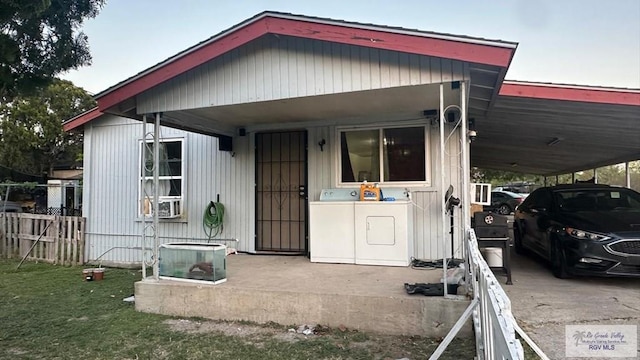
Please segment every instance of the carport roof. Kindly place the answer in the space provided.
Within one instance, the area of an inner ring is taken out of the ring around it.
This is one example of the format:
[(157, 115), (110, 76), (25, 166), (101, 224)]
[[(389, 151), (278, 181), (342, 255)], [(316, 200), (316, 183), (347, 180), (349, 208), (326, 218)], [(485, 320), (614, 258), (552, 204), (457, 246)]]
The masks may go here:
[(474, 119), (478, 137), (471, 147), (471, 162), (474, 167), (543, 175), (557, 175), (640, 159), (640, 89), (629, 89), (557, 84), (505, 81), (502, 85), (498, 96), (486, 118)]

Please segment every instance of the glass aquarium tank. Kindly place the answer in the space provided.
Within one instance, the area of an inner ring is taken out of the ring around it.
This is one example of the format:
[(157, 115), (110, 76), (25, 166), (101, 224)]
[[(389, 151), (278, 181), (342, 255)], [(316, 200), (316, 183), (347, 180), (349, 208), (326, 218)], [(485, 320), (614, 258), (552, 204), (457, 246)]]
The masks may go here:
[(226, 281), (226, 246), (221, 244), (195, 243), (168, 243), (160, 245), (159, 254), (159, 275), (160, 279), (180, 280), (200, 283), (215, 284)]

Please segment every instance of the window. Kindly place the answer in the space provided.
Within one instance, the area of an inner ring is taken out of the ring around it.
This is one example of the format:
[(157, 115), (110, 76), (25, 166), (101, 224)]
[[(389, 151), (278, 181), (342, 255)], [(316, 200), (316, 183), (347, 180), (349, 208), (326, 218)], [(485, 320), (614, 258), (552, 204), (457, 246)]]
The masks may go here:
[[(548, 211), (551, 210), (551, 205), (552, 207), (553, 200), (552, 196), (550, 192), (546, 190), (542, 190), (537, 192), (532, 193), (531, 199), (529, 202), (529, 208), (535, 208), (539, 210), (544, 209)], [(529, 199), (529, 197), (526, 198)]]
[[(184, 143), (183, 139), (161, 139), (159, 149), (159, 216), (165, 218), (178, 217), (182, 212), (182, 202), (184, 194)], [(152, 141), (148, 141), (144, 144), (141, 140), (140, 144), (139, 191), (139, 199), (143, 197), (145, 199), (141, 205), (139, 215), (152, 216), (152, 207), (151, 205), (154, 194), (153, 181), (153, 157), (154, 145)], [(146, 150), (143, 148), (146, 144)]]
[(414, 127), (346, 130), (340, 130), (340, 162), (339, 169), (340, 183), (358, 183), (363, 181), (385, 183), (428, 183), (426, 148), (426, 129), (423, 125)]
[(487, 205), (491, 205), (491, 201), (494, 193), (491, 192), (491, 184), (487, 183), (471, 183), (471, 203), (474, 204)]

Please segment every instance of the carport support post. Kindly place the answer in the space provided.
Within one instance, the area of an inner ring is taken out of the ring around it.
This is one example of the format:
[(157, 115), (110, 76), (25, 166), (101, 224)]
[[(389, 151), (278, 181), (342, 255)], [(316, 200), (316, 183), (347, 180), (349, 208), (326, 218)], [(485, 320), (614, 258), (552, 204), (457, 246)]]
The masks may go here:
[[(461, 229), (462, 227), (461, 238), (466, 245), (464, 239), (467, 229), (469, 229), (471, 224), (470, 219), (470, 159), (468, 135), (467, 90), (467, 81), (461, 81), (461, 109), (462, 113), (461, 120), (461, 132), (462, 174), (462, 188), (460, 192), (462, 210), (462, 214)], [(466, 254), (466, 250), (464, 246), (461, 249), (461, 258), (464, 259)]]
[(444, 83), (440, 83), (439, 90), (439, 122), (440, 150), (439, 148), (440, 156), (440, 185), (441, 191), (440, 195), (441, 201), (441, 205), (442, 233), (441, 233), (443, 257), (443, 279), (444, 297), (448, 297), (447, 274), (447, 240), (445, 235), (447, 227), (447, 214), (445, 194), (446, 190), (445, 181), (446, 179), (444, 169), (444, 150), (445, 146), (444, 127)]
[(146, 279), (146, 262), (145, 258), (146, 254), (146, 228), (145, 199), (145, 194), (144, 187), (146, 183), (144, 177), (146, 174), (146, 153), (147, 149), (146, 142), (146, 135), (147, 115), (143, 113), (142, 122), (142, 142), (140, 160), (141, 167), (139, 170), (142, 175), (142, 180), (140, 185), (140, 197), (138, 207), (140, 214), (141, 212), (142, 236), (141, 240), (142, 268), (142, 279)]
[(154, 242), (153, 256), (154, 254), (153, 263), (153, 275), (155, 280), (159, 280), (159, 264), (158, 260), (159, 254), (159, 238), (158, 234), (159, 216), (158, 212), (159, 208), (159, 163), (160, 159), (159, 155), (160, 151), (159, 150), (160, 142), (159, 138), (160, 134), (160, 122), (161, 114), (156, 112), (155, 116), (153, 150), (153, 206), (152, 204), (153, 212)]
[(629, 188), (630, 188), (631, 183), (630, 174), (630, 169), (629, 162), (625, 162), (625, 175), (626, 187)]
[[(471, 227), (470, 203), (471, 199), (470, 191), (471, 187), (470, 182), (470, 145), (468, 124), (469, 125), (467, 103), (468, 98), (467, 91), (468, 82), (464, 81), (461, 84), (461, 103), (462, 117), (461, 140), (462, 166), (462, 190), (460, 195), (462, 207), (462, 215), (461, 226), (462, 230), (460, 239), (463, 245), (461, 248), (461, 259), (468, 259), (467, 255), (469, 252), (467, 237)], [(466, 269), (465, 283), (468, 289), (470, 289), (472, 282), (471, 276), (468, 275), (471, 268), (467, 260)]]
[[(152, 157), (152, 182), (153, 194), (151, 200), (151, 209), (153, 216), (152, 222), (148, 225), (147, 220), (146, 205), (149, 199), (149, 195), (145, 188), (147, 184), (146, 176), (149, 169), (147, 162), (147, 158), (149, 150), (149, 145), (148, 138), (152, 133), (147, 131), (147, 126), (150, 122), (149, 115), (144, 114), (142, 120), (142, 140), (140, 158), (141, 167), (139, 170), (141, 175), (140, 186), (139, 212), (140, 212), (142, 228), (142, 243), (141, 247), (142, 257), (142, 278), (146, 279), (147, 275), (146, 266), (153, 266), (153, 278), (159, 280), (159, 267), (158, 263), (159, 245), (159, 239), (157, 231), (158, 227), (159, 175), (159, 152), (160, 120), (161, 114), (157, 112), (154, 116), (153, 142)], [(150, 259), (146, 259), (148, 254), (150, 254)], [(150, 245), (149, 240), (154, 240)]]

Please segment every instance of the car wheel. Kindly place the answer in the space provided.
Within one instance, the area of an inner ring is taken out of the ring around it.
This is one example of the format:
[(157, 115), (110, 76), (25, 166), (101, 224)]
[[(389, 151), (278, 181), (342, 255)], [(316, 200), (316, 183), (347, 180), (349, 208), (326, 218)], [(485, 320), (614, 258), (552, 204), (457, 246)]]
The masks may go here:
[(551, 261), (552, 272), (554, 276), (561, 279), (565, 279), (570, 277), (567, 271), (566, 257), (565, 256), (564, 251), (558, 241), (555, 241), (554, 247), (552, 248)]
[(522, 235), (520, 232), (519, 227), (514, 225), (513, 233), (514, 237), (514, 248), (515, 252), (519, 255), (527, 255), (528, 252), (524, 247), (522, 243)]
[(509, 205), (507, 204), (503, 204), (499, 206), (498, 210), (497, 210), (499, 214), (504, 215), (509, 215), (512, 211)]

